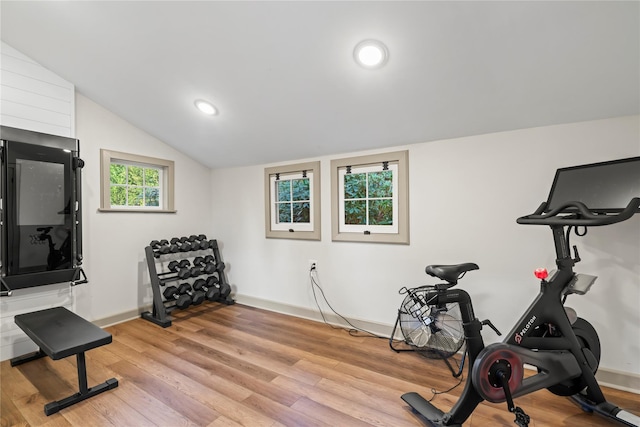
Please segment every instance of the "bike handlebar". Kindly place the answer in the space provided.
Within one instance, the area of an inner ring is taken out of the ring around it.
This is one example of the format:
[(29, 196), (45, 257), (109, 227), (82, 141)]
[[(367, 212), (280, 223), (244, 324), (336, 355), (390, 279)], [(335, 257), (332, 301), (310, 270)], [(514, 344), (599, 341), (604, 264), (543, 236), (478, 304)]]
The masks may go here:
[[(624, 221), (628, 219), (640, 210), (640, 197), (634, 197), (622, 211), (616, 214), (600, 214), (594, 213), (583, 203), (578, 201), (568, 202), (554, 209), (547, 213), (543, 213), (547, 205), (544, 201), (535, 212), (517, 219), (518, 224), (574, 226), (599, 226), (608, 225)], [(567, 207), (577, 209), (577, 212), (566, 212)]]

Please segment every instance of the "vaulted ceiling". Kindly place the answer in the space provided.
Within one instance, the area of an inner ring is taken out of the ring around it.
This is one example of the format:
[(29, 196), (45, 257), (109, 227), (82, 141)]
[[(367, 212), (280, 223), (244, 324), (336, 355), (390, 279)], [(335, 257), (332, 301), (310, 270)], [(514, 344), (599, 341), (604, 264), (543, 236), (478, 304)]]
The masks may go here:
[[(212, 168), (260, 164), (494, 132), (627, 115), (640, 113), (640, 2), (582, 2), (326, 1), (253, 2), (237, 1), (105, 1), (78, 2), (72, 1), (19, 2), (1, 1), (1, 39), (76, 86), (76, 90), (150, 134)], [(360, 68), (352, 58), (355, 45), (363, 39), (377, 39), (386, 44), (390, 55), (386, 66), (376, 70)], [(209, 99), (220, 111), (217, 116), (204, 116), (194, 108), (195, 99)]]

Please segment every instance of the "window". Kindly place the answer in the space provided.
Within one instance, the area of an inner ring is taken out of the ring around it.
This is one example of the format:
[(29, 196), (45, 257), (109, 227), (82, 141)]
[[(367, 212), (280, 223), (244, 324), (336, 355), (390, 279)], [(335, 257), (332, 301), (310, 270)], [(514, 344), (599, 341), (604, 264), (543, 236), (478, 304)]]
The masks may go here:
[(335, 160), (331, 161), (332, 179), (332, 237), (334, 241), (357, 241), (399, 243), (409, 244), (408, 191), (408, 151)]
[(320, 175), (319, 162), (312, 162), (269, 168), (265, 168), (265, 216), (266, 238), (282, 238), (320, 240), (320, 202), (319, 189)]
[(110, 166), (110, 203), (111, 207), (157, 207), (161, 206), (161, 191), (160, 182), (163, 172), (162, 168), (152, 166), (148, 167), (122, 162), (112, 162)]
[(340, 230), (347, 232), (355, 232), (398, 233), (398, 208), (397, 193), (392, 190), (397, 187), (397, 164), (389, 164), (385, 162), (385, 164), (361, 167), (349, 167), (339, 168), (339, 188), (343, 189), (339, 195), (340, 201), (339, 205), (340, 213)]
[(173, 200), (174, 178), (174, 162), (166, 160), (106, 150), (101, 150), (101, 211), (130, 211), (151, 212), (175, 212)]

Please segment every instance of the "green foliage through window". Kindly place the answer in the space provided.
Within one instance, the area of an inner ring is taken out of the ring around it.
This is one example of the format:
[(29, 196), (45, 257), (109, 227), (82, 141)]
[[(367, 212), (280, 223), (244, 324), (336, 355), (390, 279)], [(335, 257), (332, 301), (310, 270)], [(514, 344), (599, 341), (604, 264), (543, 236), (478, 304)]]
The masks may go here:
[(310, 182), (309, 178), (295, 178), (293, 179), (280, 179), (275, 182), (276, 187), (277, 199), (276, 203), (278, 215), (278, 223), (310, 223)]
[(381, 171), (356, 173), (349, 173), (344, 175), (344, 196), (345, 224), (352, 225), (393, 225), (393, 173), (390, 169)]
[(112, 207), (160, 207), (160, 169), (157, 168), (117, 163), (110, 163), (110, 203)]

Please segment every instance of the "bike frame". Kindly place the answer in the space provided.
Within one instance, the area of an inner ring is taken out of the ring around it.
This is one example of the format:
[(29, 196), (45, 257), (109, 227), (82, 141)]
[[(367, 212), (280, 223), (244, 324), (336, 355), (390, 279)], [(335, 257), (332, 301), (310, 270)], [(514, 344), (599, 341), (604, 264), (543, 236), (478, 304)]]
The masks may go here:
[[(540, 287), (540, 292), (505, 338), (502, 345), (509, 346), (525, 362), (540, 368), (541, 372), (524, 379), (520, 388), (512, 393), (514, 398), (543, 388), (550, 387), (565, 380), (582, 375), (586, 382), (589, 399), (598, 404), (606, 401), (596, 380), (564, 308), (563, 300), (574, 277), (573, 267), (576, 261), (571, 256), (563, 226), (552, 227), (557, 258), (556, 263), (558, 269), (548, 281), (542, 279)], [(471, 299), (467, 292), (461, 289), (450, 288), (445, 290), (434, 290), (427, 300), (434, 304), (459, 303), (468, 354), (468, 375), (465, 387), (459, 399), (449, 412), (445, 414), (430, 404), (431, 408), (422, 407), (438, 421), (437, 425), (460, 425), (469, 417), (479, 403), (485, 400), (479, 393), (471, 380), (475, 363), (485, 346), (481, 333), (482, 323), (475, 316)], [(545, 324), (553, 324), (562, 334), (557, 337), (537, 337), (529, 335), (535, 328)], [(414, 401), (415, 394), (409, 393), (414, 396), (402, 396), (412, 406), (418, 402)]]

